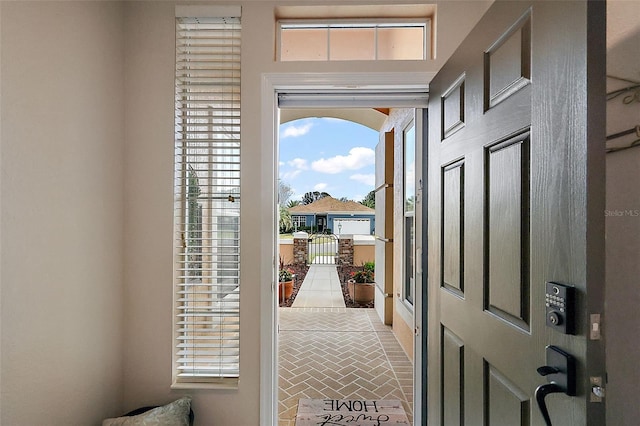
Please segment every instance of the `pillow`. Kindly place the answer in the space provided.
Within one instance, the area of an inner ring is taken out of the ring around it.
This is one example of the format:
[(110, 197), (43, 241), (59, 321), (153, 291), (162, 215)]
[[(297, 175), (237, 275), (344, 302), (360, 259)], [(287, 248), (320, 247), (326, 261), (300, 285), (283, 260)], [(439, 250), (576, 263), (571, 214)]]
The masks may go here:
[(144, 413), (134, 416), (105, 419), (101, 426), (189, 426), (189, 415), (191, 402), (191, 398), (187, 396), (179, 399), (166, 405), (152, 409)]

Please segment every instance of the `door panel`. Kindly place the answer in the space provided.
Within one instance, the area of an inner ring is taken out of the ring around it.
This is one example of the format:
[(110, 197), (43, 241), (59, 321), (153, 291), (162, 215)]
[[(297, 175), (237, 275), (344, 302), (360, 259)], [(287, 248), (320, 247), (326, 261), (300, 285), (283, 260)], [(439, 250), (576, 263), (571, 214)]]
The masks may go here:
[(484, 232), (486, 240), (485, 253), (488, 274), (484, 284), (485, 294), (485, 309), (517, 327), (529, 332), (529, 314), (531, 307), (529, 303), (529, 241), (528, 237), (530, 224), (529, 199), (529, 131), (525, 133), (485, 148), (484, 168), (486, 181), (484, 206), (485, 210), (485, 223)]
[[(534, 397), (535, 388), (548, 382), (535, 369), (546, 364), (546, 345), (556, 345), (577, 359), (577, 395), (551, 394), (546, 399), (554, 426), (604, 424), (604, 403), (590, 403), (589, 376), (604, 376), (604, 342), (588, 340), (588, 313), (602, 313), (603, 251), (603, 189), (598, 180), (604, 176), (604, 102), (596, 96), (604, 86), (604, 2), (496, 1), (479, 23), (430, 84), (430, 121), (428, 155), (428, 228), (429, 238), (428, 317), (429, 324), (428, 423), (447, 425), (544, 425)], [(549, 280), (575, 286), (578, 295), (575, 308), (576, 334), (562, 334), (546, 326), (545, 285)]]

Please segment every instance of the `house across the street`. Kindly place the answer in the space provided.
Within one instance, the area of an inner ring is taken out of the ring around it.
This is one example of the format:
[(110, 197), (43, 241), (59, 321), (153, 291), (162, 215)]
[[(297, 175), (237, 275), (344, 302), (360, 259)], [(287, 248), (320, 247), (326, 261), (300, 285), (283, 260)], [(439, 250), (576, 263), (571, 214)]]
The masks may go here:
[(373, 234), (375, 227), (375, 210), (364, 205), (353, 201), (341, 201), (329, 196), (327, 196), (309, 204), (295, 206), (289, 209), (295, 230), (308, 229), (313, 233), (318, 232), (329, 232), (337, 235), (346, 234), (360, 234), (369, 235)]

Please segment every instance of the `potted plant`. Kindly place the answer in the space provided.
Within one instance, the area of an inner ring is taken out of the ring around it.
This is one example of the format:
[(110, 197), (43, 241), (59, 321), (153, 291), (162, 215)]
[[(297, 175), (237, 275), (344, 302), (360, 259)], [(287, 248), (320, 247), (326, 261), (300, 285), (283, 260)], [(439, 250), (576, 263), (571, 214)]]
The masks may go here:
[(281, 301), (283, 301), (291, 297), (293, 292), (294, 284), (294, 277), (293, 270), (284, 266), (284, 260), (280, 256), (279, 263), (279, 277), (278, 294)]
[(370, 303), (374, 298), (375, 287), (374, 280), (374, 271), (375, 267), (374, 262), (366, 262), (361, 270), (352, 273), (351, 279), (347, 283), (347, 287), (348, 293), (352, 300), (357, 303), (364, 304)]

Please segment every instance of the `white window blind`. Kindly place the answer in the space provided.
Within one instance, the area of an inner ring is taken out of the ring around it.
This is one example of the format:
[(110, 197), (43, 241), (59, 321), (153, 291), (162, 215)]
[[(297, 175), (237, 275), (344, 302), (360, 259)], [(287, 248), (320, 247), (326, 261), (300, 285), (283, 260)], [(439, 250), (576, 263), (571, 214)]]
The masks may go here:
[(174, 335), (176, 340), (174, 354), (174, 383), (216, 382), (221, 379), (239, 378), (240, 193), (240, 18), (198, 18), (176, 18), (175, 167), (175, 213), (174, 220), (176, 248), (174, 282), (175, 296)]

